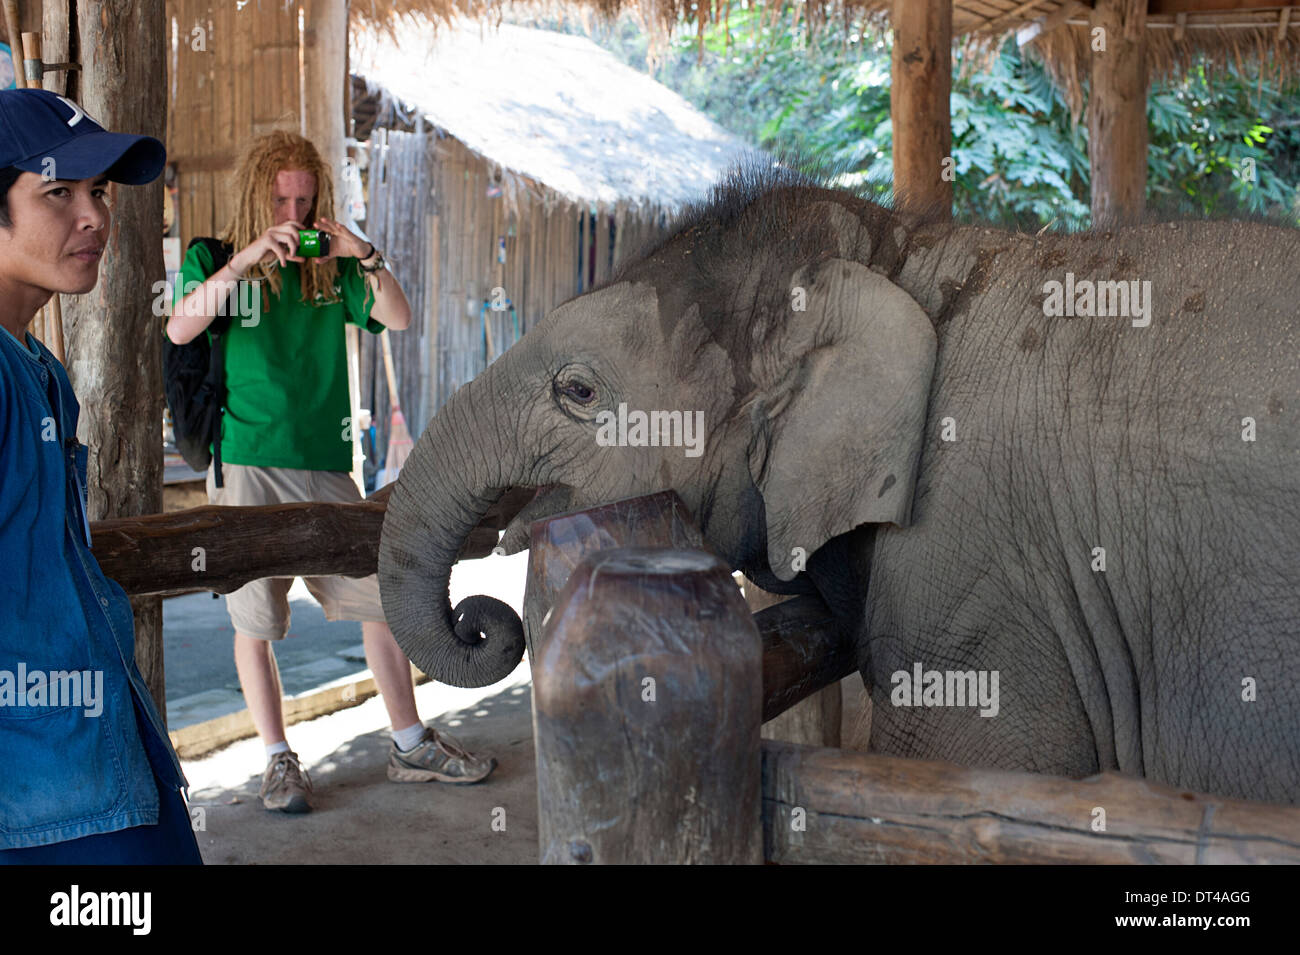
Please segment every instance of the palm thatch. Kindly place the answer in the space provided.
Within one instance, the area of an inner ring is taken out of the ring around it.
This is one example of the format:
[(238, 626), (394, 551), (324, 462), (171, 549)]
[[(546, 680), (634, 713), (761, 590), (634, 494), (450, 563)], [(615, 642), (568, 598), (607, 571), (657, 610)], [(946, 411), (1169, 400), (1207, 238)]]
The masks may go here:
[(701, 195), (746, 148), (744, 143), (699, 112), (679, 95), (623, 63), (584, 37), (506, 25), (481, 29), (454, 19), (434, 35), (435, 24), (422, 17), (411, 17), (403, 26), (400, 40), (382, 30), (352, 29), (351, 70), (423, 115), (440, 135), (450, 134), (499, 169), (507, 206), (516, 208), (522, 194), (553, 195), (600, 210), (624, 207), (673, 211)]
[[(1147, 65), (1150, 80), (1159, 80), (1203, 64), (1212, 70), (1231, 64), (1242, 72), (1258, 66), (1261, 80), (1288, 83), (1300, 72), (1300, 9), (1281, 4), (1264, 9), (1236, 0), (1218, 0), (1218, 10), (1181, 13), (1159, 12), (1172, 4), (1151, 0), (1147, 22)], [(977, 68), (1011, 32), (1030, 54), (1041, 61), (1076, 115), (1081, 114), (1090, 61), (1090, 3), (1070, 0), (953, 0), (953, 30), (966, 51), (965, 61)], [(422, 14), (444, 22), (455, 14), (497, 23), (505, 12), (543, 11), (589, 23), (594, 16), (609, 21), (628, 12), (638, 19), (651, 39), (650, 59), (653, 63), (673, 30), (702, 32), (710, 23), (727, 22), (732, 7), (744, 0), (582, 0), (535, 2), (505, 0), (351, 0), (352, 16), (371, 26), (393, 27), (405, 17)], [(884, 25), (896, 0), (796, 0), (796, 18), (805, 17), (810, 39), (831, 19), (865, 14)], [(775, 25), (784, 5), (770, 2), (763, 13)]]

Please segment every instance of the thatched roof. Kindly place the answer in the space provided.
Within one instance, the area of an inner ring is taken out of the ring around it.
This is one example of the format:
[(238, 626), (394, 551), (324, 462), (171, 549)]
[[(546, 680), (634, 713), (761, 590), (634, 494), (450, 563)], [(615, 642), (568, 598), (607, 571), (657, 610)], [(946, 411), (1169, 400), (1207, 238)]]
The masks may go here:
[[(1152, 79), (1161, 78), (1206, 61), (1210, 66), (1260, 64), (1265, 75), (1282, 82), (1300, 73), (1300, 9), (1260, 0), (1149, 0), (1147, 22), (1147, 62)], [(1091, 0), (953, 0), (953, 31), (972, 52), (987, 48), (1013, 31), (1031, 54), (1041, 60), (1076, 112), (1082, 107), (1082, 85), (1087, 80), (1090, 58), (1088, 43)], [(635, 14), (658, 39), (683, 22), (693, 33), (701, 16), (706, 22), (725, 20), (738, 0), (573, 0), (546, 5), (562, 11), (576, 11), (580, 19), (594, 15), (609, 19), (626, 10)], [(480, 0), (351, 0), (354, 17), (373, 24), (389, 24), (414, 11), (441, 18), (457, 12), (491, 21), (499, 19), (503, 4), (486, 5)], [(896, 0), (808, 0), (802, 5), (811, 32), (815, 33), (829, 16), (843, 16), (845, 11), (873, 14), (885, 21)], [(773, 14), (779, 13), (777, 4), (767, 4)], [(536, 6), (525, 2), (508, 8)]]
[(513, 26), (445, 25), (436, 31), (430, 21), (407, 19), (394, 31), (352, 28), (350, 54), (352, 71), (423, 113), (429, 122), (501, 168), (507, 194), (522, 176), (566, 198), (600, 207), (623, 205), (658, 207), (670, 212), (703, 195), (745, 148), (744, 143), (699, 112), (679, 95), (621, 62), (586, 38)]

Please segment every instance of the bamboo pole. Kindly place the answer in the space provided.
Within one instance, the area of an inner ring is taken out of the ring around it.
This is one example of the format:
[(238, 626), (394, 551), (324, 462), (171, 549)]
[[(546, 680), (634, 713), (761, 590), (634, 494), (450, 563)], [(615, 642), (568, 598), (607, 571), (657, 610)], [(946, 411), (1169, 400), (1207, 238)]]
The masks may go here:
[[(46, 337), (45, 344), (60, 363), (66, 365), (62, 316), (61, 299), (59, 293), (55, 292), (43, 309), (43, 332)], [(23, 54), (23, 71), (27, 88), (41, 89), (43, 81), (43, 67), (41, 55), (41, 33), (26, 32), (22, 34)]]
[(8, 42), (10, 47), (16, 88), (26, 88), (22, 59), (23, 55), (20, 36), (20, 23), (17, 0), (3, 0), (3, 8), (6, 22)]

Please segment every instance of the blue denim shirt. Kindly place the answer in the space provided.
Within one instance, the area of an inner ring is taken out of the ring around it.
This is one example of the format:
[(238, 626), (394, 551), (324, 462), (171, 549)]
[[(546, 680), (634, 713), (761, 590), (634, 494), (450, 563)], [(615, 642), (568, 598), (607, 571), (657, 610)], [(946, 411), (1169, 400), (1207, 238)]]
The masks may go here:
[[(28, 333), (25, 344), (0, 327), (0, 849), (41, 845), (158, 822), (158, 792), (187, 786), (161, 720), (135, 662), (133, 613), (122, 587), (105, 577), (90, 550), (85, 503), (87, 449), (75, 440), (79, 407), (62, 364)], [(60, 670), (91, 674), (81, 682), (90, 693), (103, 674), (97, 706), (77, 698), (63, 679), (57, 701), (47, 688), (44, 700), (35, 689)]]

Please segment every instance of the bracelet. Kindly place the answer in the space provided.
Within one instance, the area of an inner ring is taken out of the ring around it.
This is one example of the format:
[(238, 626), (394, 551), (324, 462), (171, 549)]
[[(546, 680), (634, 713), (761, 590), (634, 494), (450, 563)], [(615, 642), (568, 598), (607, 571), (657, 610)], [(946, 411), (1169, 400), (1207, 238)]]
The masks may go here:
[(372, 254), (377, 256), (377, 260), (373, 265), (368, 267), (363, 264), (363, 260), (358, 260), (358, 267), (364, 273), (371, 274), (382, 270), (386, 268), (386, 262), (382, 253), (376, 251)]

